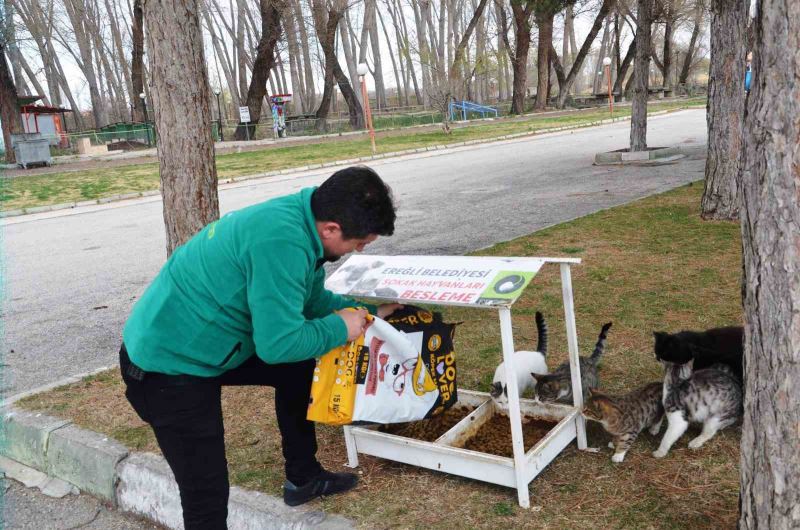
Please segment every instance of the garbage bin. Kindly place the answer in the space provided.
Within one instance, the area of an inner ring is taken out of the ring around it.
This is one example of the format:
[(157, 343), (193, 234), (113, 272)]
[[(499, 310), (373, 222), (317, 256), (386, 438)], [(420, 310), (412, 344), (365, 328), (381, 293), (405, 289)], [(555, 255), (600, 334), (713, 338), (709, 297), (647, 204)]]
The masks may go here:
[(41, 138), (29, 138), (23, 139), (17, 138), (12, 142), (17, 164), (26, 169), (32, 164), (38, 164), (51, 165), (51, 157), (49, 139)]

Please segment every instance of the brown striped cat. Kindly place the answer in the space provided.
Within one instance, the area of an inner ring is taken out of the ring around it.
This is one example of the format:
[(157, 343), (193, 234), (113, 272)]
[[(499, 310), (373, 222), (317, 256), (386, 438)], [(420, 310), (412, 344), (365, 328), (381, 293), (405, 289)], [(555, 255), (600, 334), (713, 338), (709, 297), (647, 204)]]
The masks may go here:
[[(569, 360), (560, 365), (548, 374), (530, 373), (536, 382), (535, 387), (535, 395), (538, 400), (544, 402), (573, 403), (571, 374)], [(598, 365), (600, 358), (604, 351), (608, 331), (613, 324), (610, 322), (603, 325), (593, 352), (589, 357), (579, 357), (582, 393), (585, 400), (588, 396), (589, 389), (599, 387)]]
[(608, 445), (615, 450), (611, 461), (618, 463), (623, 461), (626, 453), (644, 428), (649, 427), (649, 432), (655, 436), (659, 431), (664, 417), (664, 408), (662, 402), (663, 383), (654, 382), (621, 396), (612, 396), (590, 388), (590, 396), (582, 412), (586, 419), (601, 423), (605, 430), (612, 435), (612, 440)]

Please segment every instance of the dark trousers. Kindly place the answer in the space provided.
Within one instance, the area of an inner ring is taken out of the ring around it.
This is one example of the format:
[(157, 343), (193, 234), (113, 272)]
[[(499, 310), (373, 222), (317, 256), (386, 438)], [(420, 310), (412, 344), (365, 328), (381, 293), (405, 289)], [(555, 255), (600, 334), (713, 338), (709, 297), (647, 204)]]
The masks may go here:
[(268, 365), (255, 356), (239, 367), (217, 377), (175, 376), (143, 372), (130, 362), (124, 343), (119, 351), (122, 376), (127, 386), (126, 397), (142, 420), (151, 425), (163, 454), (174, 474), (179, 488), (186, 530), (226, 528), (229, 488), (221, 399), (221, 385), (267, 385), (275, 388), (275, 408), (280, 431), (287, 479), (296, 484), (302, 484), (319, 473), (322, 469), (315, 456), (317, 450), (314, 423), (306, 420), (306, 415), (315, 360), (293, 363)]

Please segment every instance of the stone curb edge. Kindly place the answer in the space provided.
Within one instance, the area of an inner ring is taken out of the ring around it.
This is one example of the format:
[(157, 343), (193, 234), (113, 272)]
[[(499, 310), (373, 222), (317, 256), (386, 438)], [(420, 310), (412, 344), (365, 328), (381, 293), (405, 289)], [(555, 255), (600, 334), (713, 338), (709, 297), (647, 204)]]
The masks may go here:
[[(77, 427), (69, 421), (39, 413), (26, 411), (6, 404), (2, 410), (2, 424), (4, 439), (0, 454), (14, 461), (66, 482), (111, 504), (123, 511), (131, 512), (169, 528), (183, 528), (178, 490), (171, 471), (163, 457), (152, 454), (131, 452), (117, 441), (104, 435)], [(338, 515), (327, 514), (321, 511), (286, 506), (280, 498), (232, 486), (229, 504), (228, 526), (233, 530), (320, 528), (338, 530), (353, 528), (356, 523)]]
[[(594, 127), (624, 121), (629, 121), (631, 117), (628, 116), (554, 128), (541, 129), (489, 138), (448, 144), (442, 144), (356, 158), (308, 165), (218, 180), (218, 186), (256, 179), (260, 179), (325, 168), (343, 166), (420, 153), (458, 148), (467, 146), (511, 140), (550, 133)], [(81, 201), (3, 211), (0, 211), (0, 219), (87, 206), (92, 206), (130, 199), (154, 196), (160, 196), (160, 190), (143, 191), (114, 195), (94, 200)], [(693, 107), (679, 107), (677, 108), (649, 113), (648, 117), (657, 116), (689, 109)]]

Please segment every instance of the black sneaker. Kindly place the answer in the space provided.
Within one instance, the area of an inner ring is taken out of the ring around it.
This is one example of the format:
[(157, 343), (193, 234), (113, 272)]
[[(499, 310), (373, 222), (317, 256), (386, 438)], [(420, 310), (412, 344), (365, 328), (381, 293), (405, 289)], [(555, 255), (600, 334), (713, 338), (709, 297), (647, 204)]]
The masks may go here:
[(335, 473), (324, 470), (322, 470), (320, 474), (303, 486), (296, 486), (291, 482), (287, 480), (284, 484), (284, 502), (290, 506), (298, 506), (319, 497), (345, 492), (354, 488), (358, 484), (358, 479), (357, 475), (350, 473)]

